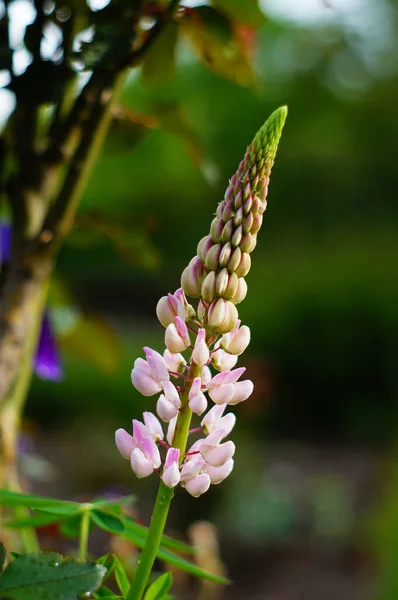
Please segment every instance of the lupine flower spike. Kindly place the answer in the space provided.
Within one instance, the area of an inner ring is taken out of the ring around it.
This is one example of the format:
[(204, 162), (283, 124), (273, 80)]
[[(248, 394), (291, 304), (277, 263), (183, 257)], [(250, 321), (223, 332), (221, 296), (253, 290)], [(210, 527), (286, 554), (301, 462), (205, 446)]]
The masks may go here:
[[(156, 311), (159, 321), (165, 328), (165, 349), (163, 356), (147, 347), (143, 348), (147, 359), (139, 358), (135, 361), (131, 376), (133, 385), (144, 397), (157, 395), (156, 412), (161, 421), (169, 424), (165, 442), (161, 422), (150, 411), (143, 414), (144, 423), (133, 420), (133, 437), (121, 428), (116, 433), (116, 444), (122, 456), (129, 460), (137, 478), (146, 477), (157, 471), (167, 489), (180, 485), (195, 498), (206, 492), (212, 484), (219, 484), (231, 473), (234, 463), (235, 444), (227, 439), (235, 425), (236, 417), (228, 408), (248, 399), (253, 391), (253, 382), (242, 378), (246, 367), (235, 368), (238, 358), (250, 343), (250, 329), (239, 321), (237, 306), (247, 295), (246, 277), (250, 270), (251, 258), (262, 223), (271, 170), (287, 112), (286, 106), (275, 111), (256, 135), (228, 186), (224, 198), (219, 204), (208, 235), (202, 238), (197, 247), (197, 252), (184, 271), (181, 278), (181, 288), (159, 300)], [(193, 414), (202, 415), (199, 425), (190, 430)], [(187, 301), (187, 297), (199, 299), (196, 309)], [(198, 437), (187, 450), (189, 434)], [(160, 458), (165, 446), (165, 459)]]

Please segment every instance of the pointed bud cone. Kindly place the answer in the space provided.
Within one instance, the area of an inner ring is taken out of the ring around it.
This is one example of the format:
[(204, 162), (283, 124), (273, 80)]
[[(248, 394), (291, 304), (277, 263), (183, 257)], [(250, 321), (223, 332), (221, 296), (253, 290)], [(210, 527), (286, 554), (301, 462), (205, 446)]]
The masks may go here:
[(224, 298), (228, 300), (232, 299), (236, 294), (238, 289), (239, 281), (239, 279), (236, 273), (231, 273), (228, 279), (228, 283), (225, 291), (223, 295)]
[(234, 465), (234, 460), (231, 458), (222, 465), (220, 467), (216, 467), (209, 465), (206, 466), (205, 469), (209, 476), (211, 481), (211, 484), (216, 485), (220, 483), (229, 476), (233, 469)]
[(220, 344), (221, 348), (232, 354), (237, 355), (242, 354), (249, 344), (250, 342), (251, 333), (249, 327), (245, 326), (239, 327), (241, 321), (237, 321), (238, 327), (236, 327), (229, 333), (224, 335), (221, 339)]
[(238, 266), (235, 271), (236, 275), (239, 277), (245, 277), (248, 273), (250, 271), (251, 265), (251, 258), (249, 254), (247, 253), (243, 253), (242, 255), (241, 253), (241, 258)]
[(209, 250), (214, 244), (214, 243), (210, 235), (206, 235), (208, 236), (203, 237), (198, 244), (197, 249), (197, 254), (202, 261), (203, 263), (205, 260), (206, 255)]
[(197, 311), (197, 315), (200, 321), (202, 322), (204, 319), (206, 315), (206, 307), (204, 303), (201, 298), (198, 304)]
[(162, 356), (157, 352), (146, 346), (144, 348), (145, 352), (150, 374), (153, 378), (160, 382), (169, 380), (169, 374), (166, 365)]
[(152, 474), (154, 468), (151, 462), (146, 457), (142, 451), (138, 447), (131, 453), (131, 466), (133, 470), (138, 478), (144, 478)]
[(190, 262), (188, 266), (184, 270), (181, 277), (181, 284), (182, 288), (187, 295), (194, 298), (200, 296), (201, 283), (203, 278), (204, 272), (204, 266), (202, 262), (198, 256), (195, 256)]
[(241, 239), (239, 243), (239, 246), (243, 254), (244, 253), (251, 253), (254, 249), (257, 243), (257, 239), (255, 235), (253, 235), (249, 232), (248, 231)]
[(243, 210), (242, 205), (236, 212), (234, 216), (234, 225), (236, 228), (240, 226), (243, 220)]
[(169, 422), (168, 429), (166, 437), (167, 441), (168, 442), (170, 446), (172, 446), (174, 438), (176, 425), (178, 417), (179, 416), (176, 416)]
[(215, 217), (212, 222), (210, 228), (210, 235), (212, 239), (215, 243), (219, 242), (221, 238), (221, 233), (223, 229), (224, 225), (224, 223), (222, 219), (218, 217)]
[(206, 473), (202, 473), (186, 482), (184, 487), (194, 498), (198, 497), (204, 493), (209, 489), (211, 481), (209, 475)]
[(180, 450), (176, 448), (169, 448), (166, 457), (163, 473), (161, 477), (166, 486), (170, 488), (175, 487), (180, 481), (179, 459), (180, 455)]
[(136, 447), (136, 442), (135, 444), (134, 438), (123, 429), (118, 429), (115, 433), (115, 441), (118, 449), (121, 455), (126, 459), (130, 460), (131, 455), (133, 451)]
[(164, 436), (163, 430), (161, 425), (159, 421), (153, 413), (146, 411), (143, 414), (144, 422), (151, 436), (154, 441), (158, 441), (163, 440)]
[(239, 186), (239, 182), (237, 182), (234, 189), (234, 206), (235, 210), (239, 209), (242, 205), (243, 201), (243, 195), (242, 190), (239, 189), (240, 185)]
[(170, 352), (170, 351), (166, 349), (163, 354), (163, 358), (165, 362), (167, 369), (170, 371), (182, 373), (184, 369), (184, 365), (186, 365), (186, 361), (184, 357), (180, 353), (174, 354)]
[(211, 355), (212, 363), (216, 370), (220, 372), (232, 369), (236, 365), (238, 357), (228, 353), (221, 349), (219, 349)]
[(225, 464), (229, 460), (231, 459), (235, 452), (235, 445), (232, 441), (228, 441), (205, 453), (203, 456), (206, 462), (210, 465), (215, 467), (219, 467)]
[(159, 381), (155, 379), (150, 375), (148, 363), (142, 358), (138, 358), (134, 363), (134, 367), (131, 373), (131, 379), (134, 386), (143, 396), (151, 396), (161, 391), (162, 387)]
[(225, 225), (222, 231), (221, 236), (221, 241), (224, 243), (231, 241), (234, 229), (233, 219), (230, 219)]
[(178, 408), (171, 402), (162, 394), (161, 394), (158, 399), (156, 406), (156, 411), (161, 420), (168, 423), (178, 415)]
[(210, 356), (209, 349), (207, 345), (205, 340), (206, 336), (206, 329), (200, 328), (198, 333), (192, 353), (192, 358), (195, 363), (200, 366), (204, 366), (209, 360)]
[(207, 407), (207, 400), (204, 394), (201, 391), (199, 392), (189, 400), (189, 407), (193, 413), (200, 415), (204, 413), (206, 411)]
[(234, 296), (231, 300), (234, 304), (238, 304), (243, 301), (247, 294), (247, 284), (244, 278), (242, 276), (238, 281), (238, 288)]
[(210, 271), (216, 271), (218, 267), (220, 252), (221, 254), (222, 244), (216, 244), (210, 248), (206, 255), (205, 262), (206, 268)]
[(241, 258), (242, 254), (240, 248), (238, 247), (233, 250), (232, 254), (227, 266), (228, 269), (231, 273), (235, 271), (239, 265), (241, 261)]
[(212, 377), (212, 374), (210, 369), (208, 366), (204, 366), (201, 374), (202, 385), (207, 386), (207, 384), (211, 381)]
[(222, 297), (224, 296), (225, 291), (226, 291), (229, 279), (229, 275), (228, 270), (224, 268), (217, 274), (216, 279), (216, 295)]
[(168, 382), (164, 382), (163, 387), (164, 393), (166, 397), (176, 408), (180, 408), (181, 404), (180, 396), (179, 395), (177, 390), (175, 386), (170, 381)]
[[(206, 276), (202, 284), (201, 290), (201, 294), (203, 301), (209, 304), (214, 300), (215, 296), (215, 291), (216, 275), (215, 271), (210, 271)], [(199, 307), (198, 312), (199, 314)]]
[(226, 267), (230, 259), (232, 251), (232, 247), (230, 242), (228, 242), (222, 246), (222, 249), (219, 256), (219, 267)]
[(251, 380), (246, 380), (241, 382), (237, 382), (235, 385), (235, 390), (234, 394), (228, 403), (231, 405), (234, 405), (244, 401), (253, 393), (254, 386)]

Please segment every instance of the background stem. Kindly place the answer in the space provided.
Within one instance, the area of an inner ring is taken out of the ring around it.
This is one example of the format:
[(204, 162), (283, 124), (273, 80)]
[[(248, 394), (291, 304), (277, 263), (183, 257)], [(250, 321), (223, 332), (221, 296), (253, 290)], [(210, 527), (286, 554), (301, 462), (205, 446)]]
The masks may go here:
[(79, 542), (79, 556), (80, 560), (84, 562), (87, 560), (88, 542), (89, 537), (90, 515), (90, 510), (85, 510), (82, 515), (81, 520)]

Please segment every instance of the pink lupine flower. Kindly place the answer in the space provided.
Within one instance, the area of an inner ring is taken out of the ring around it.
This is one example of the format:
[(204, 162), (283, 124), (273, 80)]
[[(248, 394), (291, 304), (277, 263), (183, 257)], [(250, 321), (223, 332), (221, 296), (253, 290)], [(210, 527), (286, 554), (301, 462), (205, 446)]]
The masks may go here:
[(171, 488), (176, 486), (180, 481), (180, 473), (179, 464), (180, 450), (176, 448), (169, 448), (166, 456), (162, 478), (165, 485)]
[(241, 382), (237, 382), (235, 385), (235, 389), (234, 394), (228, 402), (229, 405), (235, 405), (249, 398), (252, 393), (254, 388), (254, 383), (250, 380), (246, 380)]
[(250, 331), (249, 327), (245, 326), (240, 327), (241, 322), (242, 321), (238, 320), (233, 330), (230, 332), (222, 336), (220, 344), (221, 348), (233, 355), (241, 355), (250, 343)]
[(180, 397), (176, 388), (170, 381), (165, 381), (163, 385), (164, 394), (161, 394), (158, 400), (156, 409), (159, 416), (163, 421), (167, 423), (172, 419), (177, 416), (181, 403)]
[(203, 367), (209, 360), (210, 354), (209, 349), (206, 343), (206, 331), (204, 328), (200, 328), (198, 332), (194, 347), (192, 354), (192, 358), (194, 362), (198, 365)]
[(212, 354), (211, 359), (212, 363), (216, 370), (220, 372), (233, 369), (237, 362), (238, 357), (223, 350), (220, 347), (217, 351)]
[(205, 468), (205, 472), (210, 476), (211, 484), (216, 485), (220, 483), (229, 476), (233, 469), (234, 465), (234, 460), (230, 457), (224, 464), (219, 467), (215, 467), (208, 464)]
[(134, 363), (134, 366), (131, 373), (131, 379), (134, 386), (142, 395), (147, 396), (151, 396), (157, 393), (162, 390), (162, 386), (160, 382), (151, 375), (149, 365), (145, 360), (141, 358), (137, 358)]
[(167, 369), (176, 373), (178, 372), (182, 372), (183, 368), (186, 364), (186, 359), (179, 353), (175, 353), (177, 354), (172, 353), (166, 348), (163, 354), (163, 358), (165, 362)]
[(212, 466), (217, 467), (221, 466), (235, 454), (235, 444), (231, 441), (220, 444), (221, 440), (225, 438), (228, 433), (222, 429), (218, 429), (212, 431), (202, 443), (199, 449), (200, 453), (206, 462)]
[(117, 446), (123, 457), (131, 460), (131, 465), (138, 478), (146, 477), (151, 474), (155, 468), (159, 468), (161, 464), (160, 454), (156, 444), (152, 438), (151, 434), (146, 426), (140, 422), (134, 419), (133, 422), (133, 437), (121, 429), (117, 430), (115, 437)]
[(115, 441), (118, 449), (121, 455), (126, 459), (130, 460), (132, 452), (136, 447), (136, 445), (133, 437), (129, 434), (124, 429), (120, 428), (115, 433)]
[(166, 364), (162, 356), (157, 352), (148, 347), (144, 347), (144, 349), (151, 376), (158, 381), (162, 382), (169, 380), (169, 375)]
[(198, 497), (204, 493), (209, 489), (211, 482), (210, 476), (202, 471), (204, 464), (203, 460), (199, 459), (193, 459), (183, 465), (181, 471), (181, 485), (194, 497)]
[(184, 321), (178, 316), (175, 319), (175, 323), (172, 323), (167, 326), (165, 334), (165, 344), (168, 350), (172, 353), (178, 353), (183, 351), (191, 344), (190, 339), (187, 327)]
[(224, 371), (214, 376), (207, 386), (210, 397), (216, 404), (223, 404), (228, 403), (232, 399), (235, 392), (235, 385), (234, 385), (239, 378), (246, 370), (244, 367), (240, 367), (231, 371)]
[(164, 436), (163, 430), (161, 425), (159, 421), (153, 413), (146, 411), (143, 414), (144, 422), (152, 438), (155, 442), (163, 440)]
[(173, 294), (169, 294), (161, 298), (158, 303), (156, 309), (157, 316), (161, 324), (165, 327), (172, 323), (175, 323), (176, 315), (185, 322), (187, 319), (187, 304), (184, 292), (180, 288)]
[(223, 414), (228, 404), (217, 405), (217, 404), (212, 407), (201, 421), (201, 425), (206, 435), (210, 434), (213, 430), (217, 429), (221, 429), (225, 431), (225, 438), (231, 432), (235, 424), (236, 420), (236, 416), (232, 413), (228, 413), (227, 415), (223, 416)]
[(207, 400), (205, 396), (201, 390), (202, 385), (202, 381), (201, 377), (198, 377), (193, 380), (191, 388), (188, 396), (190, 409), (196, 414), (200, 415), (206, 410), (207, 406)]

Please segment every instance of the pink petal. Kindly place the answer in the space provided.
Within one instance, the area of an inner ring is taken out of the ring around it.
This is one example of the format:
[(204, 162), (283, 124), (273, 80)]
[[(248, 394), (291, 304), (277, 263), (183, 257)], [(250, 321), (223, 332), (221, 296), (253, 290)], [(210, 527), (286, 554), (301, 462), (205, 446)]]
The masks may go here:
[(156, 407), (156, 411), (159, 416), (165, 423), (169, 423), (172, 419), (176, 417), (178, 413), (178, 409), (162, 394), (161, 394), (158, 399)]
[(151, 475), (153, 471), (153, 467), (151, 463), (145, 456), (142, 451), (137, 447), (133, 452), (131, 456), (131, 466), (138, 478), (143, 478)]
[(230, 405), (234, 405), (246, 400), (252, 394), (254, 387), (252, 380), (246, 380), (241, 382), (237, 382), (235, 385), (235, 391), (232, 397), (228, 402)]
[(209, 489), (211, 481), (209, 476), (207, 473), (203, 473), (194, 478), (189, 480), (185, 485), (186, 490), (194, 497), (198, 497), (204, 493)]
[(118, 429), (115, 433), (115, 441), (118, 449), (121, 455), (126, 459), (130, 459), (132, 453), (136, 446), (134, 438), (123, 429)]
[(215, 448), (206, 453), (205, 458), (206, 462), (210, 465), (215, 467), (219, 467), (223, 465), (230, 459), (231, 459), (235, 452), (235, 445), (232, 441), (228, 441)]
[(212, 484), (215, 485), (220, 483), (232, 472), (234, 464), (234, 460), (231, 458), (225, 462), (222, 466), (216, 467), (209, 465), (206, 466), (206, 471), (210, 477)]

